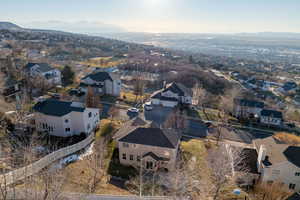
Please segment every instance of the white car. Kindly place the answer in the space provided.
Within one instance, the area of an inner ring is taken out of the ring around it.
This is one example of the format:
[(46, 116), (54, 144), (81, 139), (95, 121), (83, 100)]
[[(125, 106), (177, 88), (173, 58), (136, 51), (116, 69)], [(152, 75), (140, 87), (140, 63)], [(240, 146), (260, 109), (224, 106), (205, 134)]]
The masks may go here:
[(127, 110), (130, 112), (137, 113), (139, 112), (139, 109), (133, 107)]
[(152, 102), (146, 102), (143, 107), (144, 107), (145, 110), (149, 111), (153, 109), (153, 107), (151, 103)]

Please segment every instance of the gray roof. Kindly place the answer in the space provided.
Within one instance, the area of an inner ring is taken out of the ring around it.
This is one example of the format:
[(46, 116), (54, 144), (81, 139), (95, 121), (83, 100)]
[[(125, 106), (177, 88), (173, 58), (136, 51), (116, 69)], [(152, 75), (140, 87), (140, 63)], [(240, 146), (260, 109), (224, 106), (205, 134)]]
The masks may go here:
[(81, 79), (83, 80), (87, 78), (89, 78), (93, 80), (98, 82), (102, 82), (106, 80), (110, 80), (112, 81), (116, 79), (116, 76), (111, 74), (107, 72), (99, 71), (101, 72), (96, 72), (88, 75)]
[(263, 109), (261, 112), (261, 116), (269, 117), (278, 118), (282, 119), (283, 117), (282, 112), (274, 110)]
[(234, 98), (234, 103), (241, 106), (253, 107), (258, 108), (263, 108), (264, 106), (264, 102), (254, 101), (255, 100), (240, 99), (236, 98), (235, 100)]
[(71, 112), (84, 112), (85, 108), (80, 107), (76, 107), (72, 106), (72, 102), (60, 101), (53, 99), (47, 99), (47, 100), (40, 102), (34, 105), (33, 109), (37, 112), (38, 112), (42, 113), (46, 115), (57, 116), (63, 116)]
[(298, 167), (300, 167), (300, 158), (299, 160), (300, 154), (300, 147), (298, 146), (294, 146), (286, 144), (281, 143), (274, 138), (274, 137), (271, 136), (263, 139), (258, 139), (254, 140), (255, 148), (256, 146), (257, 151), (259, 151), (260, 146), (264, 145), (266, 149), (266, 153), (267, 159), (262, 162), (266, 166), (270, 166), (274, 164), (283, 162), (288, 161)]
[(181, 83), (177, 83), (173, 82), (173, 83), (168, 84), (165, 89), (164, 88), (162, 92), (165, 92), (169, 90), (173, 92), (174, 93), (178, 94), (180, 96), (192, 96), (192, 90), (186, 87), (182, 84)]
[(42, 72), (47, 72), (52, 70), (55, 69), (48, 64), (46, 63), (28, 63), (25, 67), (26, 70), (30, 70), (33, 66), (38, 65), (39, 67), (38, 69)]
[(161, 90), (154, 92), (151, 96), (151, 98), (155, 99), (159, 99), (165, 101), (172, 101), (176, 102), (179, 100), (177, 99), (172, 97), (168, 97), (162, 96), (162, 90)]
[(176, 148), (178, 144), (180, 139), (178, 134), (176, 131), (172, 130), (163, 129), (157, 128), (152, 128), (138, 127), (125, 136), (120, 139), (119, 141), (124, 142), (136, 144), (139, 144), (153, 146), (168, 148)]

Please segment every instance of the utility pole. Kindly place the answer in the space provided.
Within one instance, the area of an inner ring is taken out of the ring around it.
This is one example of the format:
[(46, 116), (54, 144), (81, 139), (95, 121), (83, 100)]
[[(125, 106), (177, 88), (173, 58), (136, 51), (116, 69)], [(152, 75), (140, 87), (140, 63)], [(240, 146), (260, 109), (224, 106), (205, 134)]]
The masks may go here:
[(140, 173), (139, 171), (140, 181), (139, 179), (140, 183), (140, 186), (139, 191), (140, 189), (139, 193), (140, 199), (142, 196), (142, 180), (143, 182), (142, 177), (142, 170), (143, 166), (142, 161), (143, 163), (143, 158), (141, 158), (140, 165)]

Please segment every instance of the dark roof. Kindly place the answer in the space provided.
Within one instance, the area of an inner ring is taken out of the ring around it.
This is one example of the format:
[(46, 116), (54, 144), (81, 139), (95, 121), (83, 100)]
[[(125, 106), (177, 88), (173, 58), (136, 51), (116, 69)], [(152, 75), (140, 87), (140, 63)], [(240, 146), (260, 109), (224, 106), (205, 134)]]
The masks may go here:
[(102, 72), (98, 72), (90, 74), (84, 77), (83, 80), (87, 78), (89, 78), (93, 80), (98, 82), (102, 82), (106, 80), (110, 80), (113, 81), (113, 79), (111, 75), (109, 74), (111, 73), (100, 71)]
[(252, 107), (263, 108), (264, 106), (264, 102), (254, 101), (255, 100), (240, 99), (234, 99), (234, 103), (239, 105), (242, 106)]
[(103, 88), (103, 85), (97, 84), (92, 84), (90, 85), (82, 82), (78, 85), (81, 87), (90, 87), (88, 86), (92, 87)]
[(274, 110), (263, 109), (261, 112), (261, 116), (271, 117), (278, 118), (282, 119), (282, 117), (283, 119), (282, 112)]
[(38, 65), (39, 67), (38, 69), (42, 72), (47, 72), (52, 70), (55, 69), (48, 64), (46, 63), (28, 63), (25, 67), (26, 70), (30, 70), (33, 66)]
[(180, 96), (192, 96), (192, 92), (191, 90), (187, 88), (183, 85), (182, 84), (173, 82), (173, 83), (168, 84), (165, 89), (164, 88), (162, 92), (165, 92), (169, 90), (173, 92), (174, 93), (178, 94)]
[(148, 128), (140, 127), (135, 129), (125, 136), (120, 139), (119, 141), (124, 142), (136, 144), (139, 144), (153, 146), (169, 148), (176, 148), (180, 138), (177, 132), (173, 131), (163, 130), (159, 128)]
[(299, 160), (300, 154), (300, 147), (296, 146), (289, 146), (283, 153), (286, 157), (288, 161), (289, 161), (298, 167), (300, 167), (300, 158)]
[(300, 194), (296, 192), (297, 193), (295, 193), (286, 199), (287, 200), (300, 200)]
[(297, 87), (297, 84), (294, 82), (286, 82), (283, 86), (282, 88), (286, 91), (288, 91)]
[(153, 153), (153, 152), (150, 152), (146, 153), (144, 156), (143, 154), (143, 158), (148, 157), (146, 156), (150, 156), (157, 161), (167, 161), (170, 159), (166, 158), (160, 157)]
[(73, 111), (76, 112), (84, 112), (85, 108), (80, 107), (76, 107), (72, 106), (72, 102), (59, 101), (54, 99), (47, 99), (47, 100), (40, 102), (34, 105), (33, 109), (37, 112), (43, 113), (43, 114), (55, 116), (63, 116)]

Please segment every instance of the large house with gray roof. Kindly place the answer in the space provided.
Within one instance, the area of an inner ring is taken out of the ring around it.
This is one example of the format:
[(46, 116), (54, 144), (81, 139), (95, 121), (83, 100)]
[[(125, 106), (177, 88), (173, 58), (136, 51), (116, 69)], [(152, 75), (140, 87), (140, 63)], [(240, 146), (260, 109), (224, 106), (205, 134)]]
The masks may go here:
[(75, 135), (80, 135), (81, 133), (90, 134), (98, 125), (100, 121), (99, 114), (99, 109), (93, 108), (89, 108), (85, 107), (82, 103), (77, 102), (73, 102), (61, 101), (53, 99), (47, 99), (34, 105), (33, 110), (35, 111), (34, 115), (35, 127), (38, 132), (46, 133), (53, 136), (65, 137), (69, 137)]
[(281, 126), (283, 122), (283, 117), (282, 112), (274, 110), (267, 109), (263, 109), (260, 114), (260, 123), (267, 125), (277, 126)]
[(24, 67), (25, 69), (25, 73), (32, 77), (38, 77), (36, 76), (44, 77), (47, 82), (54, 85), (61, 85), (61, 72), (57, 69), (53, 68), (53, 67), (46, 63), (29, 63)]
[(236, 98), (235, 97), (234, 102), (233, 115), (240, 118), (244, 118), (259, 117), (261, 112), (262, 111), (264, 107), (264, 103), (262, 102), (252, 100)]
[(191, 105), (192, 103), (192, 98), (193, 94), (191, 89), (187, 88), (183, 85), (182, 84), (173, 82), (174, 83), (166, 84), (164, 85), (163, 89), (159, 90), (155, 92), (151, 95), (151, 103), (154, 105), (161, 105), (165, 107), (174, 107), (178, 105), (178, 104), (182, 104)]
[(264, 182), (270, 182), (268, 183), (276, 182), (285, 184), (289, 189), (294, 190), (299, 192), (300, 190), (300, 147), (281, 143), (274, 138), (272, 136), (262, 139), (258, 139), (254, 140), (254, 147), (258, 153), (258, 157), (257, 164), (258, 171), (261, 175), (261, 180)]
[(138, 168), (141, 166), (147, 170), (154, 171), (154, 170), (163, 169), (170, 170), (174, 168), (176, 163), (178, 150), (180, 141), (180, 134), (176, 131), (172, 129), (161, 129), (155, 126), (153, 123), (147, 122), (139, 118), (136, 118), (128, 122), (127, 126), (121, 129), (119, 133), (115, 134), (117, 135), (116, 139), (118, 143), (119, 155), (119, 159), (121, 164)]
[(120, 78), (116, 74), (103, 71), (97, 71), (88, 75), (81, 79), (80, 88), (81, 90), (86, 92), (87, 91), (87, 87), (92, 87), (96, 93), (103, 95), (105, 94), (115, 96), (120, 96), (121, 86), (121, 82)]

